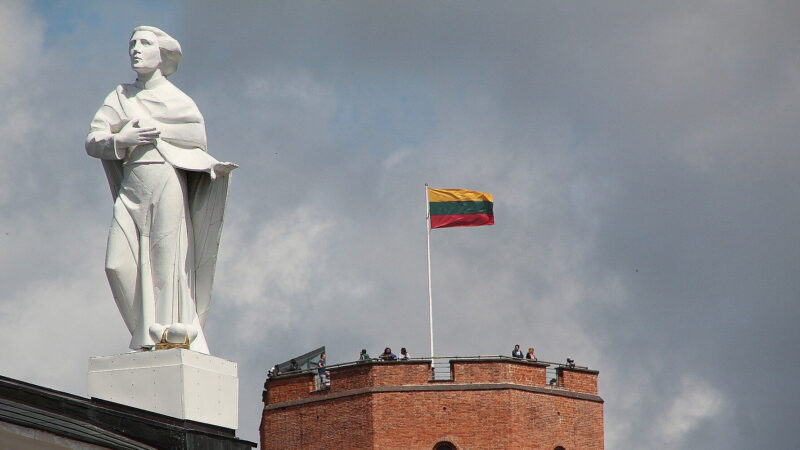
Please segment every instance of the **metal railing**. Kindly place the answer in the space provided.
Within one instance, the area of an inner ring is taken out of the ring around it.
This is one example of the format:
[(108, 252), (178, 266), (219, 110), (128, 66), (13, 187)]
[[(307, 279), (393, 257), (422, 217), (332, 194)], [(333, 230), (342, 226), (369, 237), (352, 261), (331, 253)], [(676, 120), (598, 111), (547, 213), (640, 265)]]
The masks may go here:
[[(453, 381), (453, 376), (451, 369), (451, 361), (466, 360), (482, 360), (526, 362), (531, 361), (502, 355), (478, 355), (476, 356), (445, 356), (413, 358), (406, 360), (396, 360), (384, 361), (378, 358), (372, 358), (368, 360), (359, 360), (330, 365), (326, 366), (326, 370), (334, 370), (338, 368), (351, 367), (366, 363), (383, 362), (387, 363), (426, 362), (431, 364), (431, 381)], [(557, 368), (566, 368), (589, 369), (585, 366), (579, 366), (572, 363), (564, 363), (539, 360), (535, 362), (548, 365), (545, 369), (547, 385), (556, 388), (560, 388), (557, 373)], [(330, 380), (327, 376), (320, 380), (317, 367), (302, 370), (284, 373), (276, 376), (291, 375), (306, 373), (313, 373), (315, 382), (316, 390), (324, 390), (330, 388)]]
[(321, 391), (326, 390), (330, 388), (330, 378), (327, 376), (322, 376), (318, 373), (314, 375), (315, 391)]
[[(450, 356), (436, 357), (432, 358), (433, 361), (432, 380), (439, 381), (453, 380), (451, 369), (450, 361), (467, 360), (494, 360), (521, 361), (530, 362), (530, 360), (517, 358), (501, 355), (480, 355), (476, 356)], [(557, 372), (557, 368), (569, 368), (588, 369), (588, 367), (575, 365), (574, 363), (562, 363), (540, 360), (535, 361), (535, 362), (547, 365), (545, 371), (548, 386), (556, 387), (560, 387)], [(431, 361), (431, 358), (423, 358), (424, 360)]]
[(432, 365), (432, 373), (431, 381), (453, 381), (453, 376), (449, 360), (445, 361), (439, 362), (434, 361)]

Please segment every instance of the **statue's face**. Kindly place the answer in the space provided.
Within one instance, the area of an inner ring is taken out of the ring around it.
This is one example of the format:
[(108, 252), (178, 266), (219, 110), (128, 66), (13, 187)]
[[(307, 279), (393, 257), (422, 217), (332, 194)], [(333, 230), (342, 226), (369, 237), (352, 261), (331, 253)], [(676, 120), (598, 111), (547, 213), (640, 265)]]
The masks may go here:
[(129, 53), (131, 62), (131, 66), (134, 71), (141, 74), (153, 72), (158, 68), (161, 62), (161, 54), (156, 35), (152, 32), (139, 30), (132, 35), (129, 45)]

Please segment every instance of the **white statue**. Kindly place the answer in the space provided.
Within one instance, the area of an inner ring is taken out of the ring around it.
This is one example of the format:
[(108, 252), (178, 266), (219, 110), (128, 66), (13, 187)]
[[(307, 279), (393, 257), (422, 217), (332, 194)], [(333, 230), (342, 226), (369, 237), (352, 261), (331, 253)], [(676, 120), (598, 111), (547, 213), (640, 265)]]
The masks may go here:
[(111, 290), (125, 323), (132, 334), (130, 349), (152, 349), (158, 344), (188, 344), (190, 349), (209, 354), (203, 328), (208, 309), (224, 212), (230, 183), (230, 173), (237, 165), (218, 161), (207, 153), (204, 119), (193, 101), (165, 78), (176, 71), (182, 55), (179, 43), (157, 27), (142, 26), (133, 29), (129, 50), (131, 65), (137, 76), (135, 84), (122, 84), (108, 95), (92, 121), (85, 145), (88, 155), (101, 159), (109, 181), (114, 202), (112, 223), (109, 231), (105, 265)]

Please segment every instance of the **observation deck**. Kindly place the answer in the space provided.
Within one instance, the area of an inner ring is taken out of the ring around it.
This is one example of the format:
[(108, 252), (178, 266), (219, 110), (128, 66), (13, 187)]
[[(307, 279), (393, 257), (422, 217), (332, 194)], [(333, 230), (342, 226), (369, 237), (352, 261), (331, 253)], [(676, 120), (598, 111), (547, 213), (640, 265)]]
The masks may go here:
[(328, 379), (319, 377), (317, 369), (290, 372), (272, 376), (266, 380), (263, 395), (264, 407), (261, 434), (261, 448), (317, 447), (356, 448), (532, 448), (553, 449), (557, 447), (589, 449), (603, 448), (603, 400), (598, 394), (598, 371), (575, 365), (497, 356), (474, 356), (470, 357), (443, 357), (385, 361), (373, 359), (327, 366)]

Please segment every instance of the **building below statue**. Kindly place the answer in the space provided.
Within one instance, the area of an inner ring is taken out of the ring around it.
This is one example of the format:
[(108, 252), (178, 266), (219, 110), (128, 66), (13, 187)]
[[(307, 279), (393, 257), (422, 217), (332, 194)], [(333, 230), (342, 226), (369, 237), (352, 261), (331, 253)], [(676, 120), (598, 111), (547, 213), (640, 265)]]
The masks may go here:
[(135, 352), (111, 356), (89, 358), (88, 390), (90, 397), (133, 407), (181, 419), (213, 425), (234, 430), (238, 428), (238, 368), (236, 363), (212, 356), (180, 348), (165, 350)]
[(598, 372), (572, 363), (561, 364), (502, 357), (437, 358), (434, 372), (430, 360), (416, 359), (401, 361), (365, 360), (325, 367), (329, 375), (325, 383), (319, 382), (316, 369), (277, 374), (267, 379), (262, 397), (264, 404), (260, 434), (260, 447), (264, 449), (300, 448), (309, 449), (431, 449), (435, 450), (466, 449), (567, 449), (600, 450), (604, 449), (603, 399), (598, 396), (597, 383)]
[(256, 447), (256, 443), (236, 438), (236, 430), (172, 417), (97, 399), (89, 399), (10, 378), (0, 376), (0, 449), (40, 450), (45, 449), (91, 449), (102, 448), (126, 450), (141, 449), (172, 449), (245, 450)]

